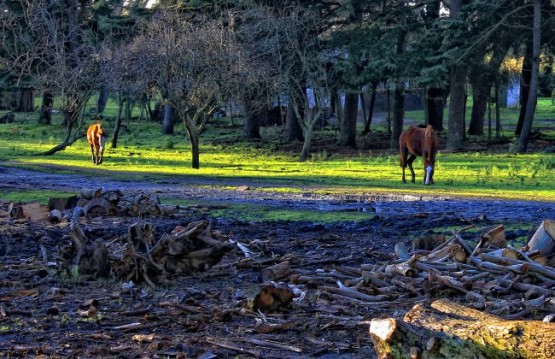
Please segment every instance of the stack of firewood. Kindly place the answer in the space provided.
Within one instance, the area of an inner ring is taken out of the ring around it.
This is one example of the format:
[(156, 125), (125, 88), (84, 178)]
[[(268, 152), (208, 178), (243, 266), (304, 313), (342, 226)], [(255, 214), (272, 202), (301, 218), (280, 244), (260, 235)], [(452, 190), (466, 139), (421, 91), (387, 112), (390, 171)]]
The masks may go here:
[[(327, 294), (328, 298), (375, 308), (393, 309), (410, 302), (415, 306), (401, 318), (375, 318), (371, 320), (369, 333), (379, 358), (403, 356), (415, 358), (476, 357), (503, 357), (550, 358), (555, 356), (555, 335), (553, 323), (555, 310), (555, 221), (545, 220), (524, 248), (514, 248), (506, 243), (503, 225), (483, 231), (474, 243), (463, 239), (460, 233), (469, 227), (453, 233), (452, 237), (430, 251), (413, 247), (410, 253), (402, 243), (395, 246), (396, 259), (385, 263), (355, 267), (336, 266), (328, 271), (319, 270), (313, 275), (291, 275), (292, 282), (309, 286)], [(536, 319), (543, 318), (543, 322), (531, 320)]]
[[(464, 299), (456, 298), (452, 301), (444, 299), (435, 301), (429, 305), (422, 303), (416, 305), (401, 318), (373, 318), (370, 324), (369, 333), (377, 353), (382, 358), (391, 357), (394, 353), (415, 358), (486, 357), (554, 358), (555, 354), (554, 314), (555, 310), (555, 221), (545, 219), (524, 248), (516, 249), (506, 244), (503, 226), (498, 226), (481, 235), (473, 247), (456, 232), (451, 239), (431, 252), (424, 254), (407, 254), (402, 245), (395, 248), (400, 260), (366, 275), (367, 282), (379, 289), (381, 284), (393, 281), (395, 277), (412, 278), (403, 282), (418, 292), (427, 287), (436, 291), (464, 294)], [(543, 321), (523, 320), (543, 316)]]
[(50, 198), (48, 205), (50, 212), (50, 220), (54, 222), (58, 222), (66, 215), (72, 211), (75, 206), (81, 207), (85, 215), (91, 217), (105, 215), (132, 216), (164, 216), (173, 214), (178, 211), (178, 206), (162, 205), (157, 195), (140, 193), (125, 194), (118, 190), (104, 190), (102, 187), (97, 189), (82, 189), (80, 195), (67, 198)]
[(318, 272), (313, 275), (292, 275), (293, 283), (306, 283), (328, 292), (334, 297), (352, 301), (361, 304), (382, 305), (412, 298), (427, 298), (453, 296), (459, 298), (463, 297), (468, 306), (494, 314), (510, 318), (522, 318), (541, 313), (555, 313), (555, 257), (555, 221), (544, 221), (525, 248), (514, 248), (506, 243), (503, 225), (497, 226), (482, 233), (473, 245), (461, 237), (461, 232), (467, 228), (457, 232), (448, 240), (430, 251), (414, 248), (410, 253), (401, 242), (395, 246), (397, 259), (384, 263), (355, 267), (336, 266), (331, 270)]

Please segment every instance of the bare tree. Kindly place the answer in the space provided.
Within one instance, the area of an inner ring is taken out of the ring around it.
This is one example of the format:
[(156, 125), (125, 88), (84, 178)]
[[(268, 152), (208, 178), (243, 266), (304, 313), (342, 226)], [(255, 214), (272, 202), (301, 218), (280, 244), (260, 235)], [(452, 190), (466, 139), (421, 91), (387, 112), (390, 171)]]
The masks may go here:
[(300, 161), (305, 161), (312, 148), (312, 139), (315, 126), (322, 116), (325, 107), (329, 106), (331, 96), (328, 81), (328, 76), (325, 65), (332, 60), (322, 50), (318, 34), (319, 18), (309, 11), (298, 8), (290, 8), (282, 19), (281, 27), (282, 44), (280, 56), (282, 58), (281, 65), (281, 74), (289, 96), (289, 103), (302, 129), (304, 140), (303, 147), (300, 157)]
[(125, 55), (128, 76), (142, 83), (143, 89), (154, 87), (158, 90), (165, 102), (169, 104), (175, 109), (177, 118), (182, 120), (191, 145), (192, 161), (192, 168), (200, 168), (199, 139), (214, 111), (237, 91), (238, 86), (248, 86), (252, 81), (252, 72), (245, 62), (244, 54), (232, 31), (223, 21), (196, 17), (195, 15), (165, 10), (157, 13), (148, 21), (143, 23), (138, 35), (131, 44), (121, 50)]
[(66, 133), (63, 142), (42, 154), (51, 155), (67, 147), (83, 136), (81, 129), (84, 125), (82, 111), (97, 84), (98, 70), (98, 53), (93, 33), (85, 28), (79, 19), (79, 6), (77, 0), (68, 0), (64, 2), (52, 2), (39, 0), (31, 2), (21, 2), (21, 11), (13, 12), (5, 0), (0, 3), (3, 10), (0, 15), (0, 23), (3, 29), (11, 32), (11, 36), (5, 36), (1, 44), (7, 57), (5, 61), (9, 64), (12, 74), (20, 79), (24, 79), (36, 89), (45, 94), (53, 94), (61, 98), (60, 109), (63, 114)]
[(268, 110), (273, 99), (277, 97), (281, 89), (279, 85), (279, 66), (280, 58), (276, 55), (279, 51), (279, 22), (276, 17), (275, 8), (258, 5), (252, 2), (245, 2), (239, 7), (234, 7), (225, 11), (225, 19), (241, 49), (243, 58), (249, 65), (248, 77), (251, 79), (246, 86), (237, 86), (234, 96), (242, 105), (244, 116), (243, 137), (247, 139), (260, 139), (260, 126), (267, 123)]

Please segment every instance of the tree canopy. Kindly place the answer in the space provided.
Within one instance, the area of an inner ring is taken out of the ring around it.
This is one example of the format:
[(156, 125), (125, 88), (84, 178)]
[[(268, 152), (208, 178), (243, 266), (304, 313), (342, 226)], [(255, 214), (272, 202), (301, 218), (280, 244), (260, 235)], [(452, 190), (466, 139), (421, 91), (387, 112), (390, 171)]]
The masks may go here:
[[(524, 58), (521, 73), (521, 122), (516, 134), (520, 136), (518, 150), (523, 153), (531, 127), (540, 71), (544, 74), (541, 83), (548, 91), (553, 70), (553, 0), (418, 0), (409, 2), (397, 0), (289, 0), (285, 1), (257, 0), (229, 1), (225, 0), (91, 1), (64, 0), (46, 1), (0, 0), (0, 22), (4, 35), (0, 44), (0, 89), (24, 88), (63, 97), (69, 132), (75, 123), (79, 126), (86, 101), (95, 91), (115, 91), (128, 97), (149, 93), (157, 93), (166, 104), (174, 108), (178, 119), (182, 120), (194, 147), (211, 114), (230, 101), (241, 103), (248, 113), (256, 114), (271, 106), (272, 98), (285, 97), (302, 130), (306, 146), (300, 158), (305, 158), (310, 149), (311, 129), (327, 107), (334, 107), (341, 120), (340, 144), (357, 146), (351, 139), (356, 128), (358, 94), (377, 91), (378, 83), (395, 91), (392, 142), (394, 147), (404, 119), (403, 104), (406, 91), (418, 91), (426, 99), (426, 122), (443, 131), (443, 108), (449, 95), (447, 148), (464, 148), (467, 124), (470, 134), (482, 134), (486, 105), (493, 89), (497, 90), (508, 79), (502, 63), (510, 56)], [(470, 93), (474, 101), (470, 124), (465, 123), (465, 102)], [(256, 138), (257, 116), (252, 116), (254, 132)], [(345, 102), (332, 100), (347, 95)], [(70, 135), (62, 148), (71, 143)], [(192, 165), (198, 167), (198, 157)]]

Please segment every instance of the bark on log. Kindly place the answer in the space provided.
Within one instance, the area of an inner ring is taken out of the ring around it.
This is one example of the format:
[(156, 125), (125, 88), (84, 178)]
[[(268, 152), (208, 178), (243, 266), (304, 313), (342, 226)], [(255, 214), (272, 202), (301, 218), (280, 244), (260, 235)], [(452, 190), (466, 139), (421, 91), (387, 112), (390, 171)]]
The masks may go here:
[(291, 267), (290, 262), (286, 260), (263, 270), (261, 274), (261, 278), (262, 282), (277, 281), (286, 278), (291, 272)]
[(544, 220), (532, 237), (528, 243), (529, 251), (539, 251), (542, 255), (548, 256), (555, 252), (555, 220)]
[(94, 198), (87, 202), (87, 203), (83, 208), (85, 215), (89, 217), (94, 216), (100, 216), (105, 215), (112, 214), (116, 211), (112, 207), (111, 203), (103, 198)]
[(415, 306), (400, 320), (391, 318), (383, 319), (372, 319), (369, 332), (379, 358), (388, 357), (401, 358), (408, 357), (415, 351), (415, 347), (421, 350), (420, 358), (551, 358), (555, 357), (555, 324), (536, 321), (509, 321), (445, 300), (439, 300), (428, 306), (420, 304)]
[(493, 256), (495, 256), (509, 258), (514, 259), (518, 259), (519, 257), (519, 253), (515, 250), (511, 248), (502, 248), (486, 253)]
[(92, 189), (84, 188), (83, 188), (80, 193), (80, 196), (85, 199), (90, 200), (94, 198), (99, 198), (101, 197), (103, 192), (103, 188)]
[(499, 248), (503, 248), (507, 245), (504, 227), (504, 225), (499, 225), (485, 230), (480, 234), (480, 238), (485, 239), (485, 247), (493, 246)]

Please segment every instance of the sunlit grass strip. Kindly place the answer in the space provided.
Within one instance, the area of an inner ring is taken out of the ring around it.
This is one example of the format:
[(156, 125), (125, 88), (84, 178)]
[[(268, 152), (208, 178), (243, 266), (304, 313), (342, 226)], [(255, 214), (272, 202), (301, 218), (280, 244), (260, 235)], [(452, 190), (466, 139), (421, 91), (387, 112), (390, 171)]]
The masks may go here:
[(418, 195), (437, 194), (443, 195), (555, 201), (555, 156), (551, 154), (529, 154), (521, 155), (476, 153), (438, 154), (436, 168), (436, 186), (426, 187), (422, 185), (423, 172), (421, 158), (414, 162), (418, 183), (402, 184), (398, 155), (371, 156), (363, 152), (352, 158), (328, 158), (324, 156), (315, 156), (309, 161), (303, 163), (298, 161), (298, 157), (266, 149), (255, 148), (252, 144), (241, 142), (223, 145), (201, 142), (201, 170), (190, 169), (190, 149), (183, 133), (167, 137), (151, 134), (160, 132), (157, 124), (141, 124), (143, 131), (134, 131), (121, 136), (118, 149), (111, 149), (108, 143), (104, 163), (100, 166), (92, 165), (90, 158), (90, 151), (84, 139), (53, 156), (35, 156), (40, 152), (46, 151), (61, 140), (53, 135), (53, 127), (21, 124), (17, 125), (0, 125), (0, 160), (18, 162), (30, 167), (47, 164), (58, 166), (63, 170), (77, 170), (82, 174), (96, 174), (103, 172), (117, 178), (131, 178), (136, 180), (148, 176), (150, 180), (164, 175), (184, 176), (190, 179), (217, 179), (221, 188), (228, 186), (232, 188), (243, 181), (250, 186), (287, 192), (310, 191), (317, 193), (405, 193)]
[(35, 201), (41, 204), (45, 205), (48, 203), (48, 199), (52, 197), (62, 198), (66, 198), (78, 194), (65, 191), (39, 190), (23, 190), (19, 189), (16, 191), (4, 190), (0, 190), (0, 200), (8, 202), (28, 202)]

